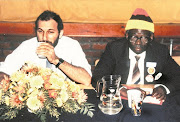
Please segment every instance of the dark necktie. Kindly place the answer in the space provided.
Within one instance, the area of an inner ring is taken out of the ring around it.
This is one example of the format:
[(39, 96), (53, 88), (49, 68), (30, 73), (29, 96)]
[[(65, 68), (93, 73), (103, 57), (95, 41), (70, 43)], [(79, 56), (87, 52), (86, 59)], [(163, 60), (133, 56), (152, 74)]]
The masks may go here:
[(135, 56), (136, 60), (136, 63), (133, 70), (132, 80), (133, 84), (138, 84), (140, 81), (140, 72), (138, 66), (138, 60), (141, 58), (139, 56)]

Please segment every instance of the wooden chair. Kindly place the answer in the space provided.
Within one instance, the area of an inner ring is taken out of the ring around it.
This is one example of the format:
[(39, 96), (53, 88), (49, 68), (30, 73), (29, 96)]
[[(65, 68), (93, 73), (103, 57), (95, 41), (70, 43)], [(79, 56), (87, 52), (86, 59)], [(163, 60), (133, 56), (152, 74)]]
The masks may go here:
[(172, 56), (172, 58), (176, 61), (179, 66), (180, 66), (180, 56)]
[(100, 59), (96, 59), (95, 62), (95, 66), (98, 64), (99, 60)]

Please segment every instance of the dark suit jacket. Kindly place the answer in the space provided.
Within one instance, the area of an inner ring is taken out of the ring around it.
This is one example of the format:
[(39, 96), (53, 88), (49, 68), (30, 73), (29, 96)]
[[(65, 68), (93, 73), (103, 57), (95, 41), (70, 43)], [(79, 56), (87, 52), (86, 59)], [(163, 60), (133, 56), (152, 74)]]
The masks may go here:
[[(168, 48), (164, 45), (158, 43), (153, 40), (149, 45), (146, 51), (146, 55), (145, 60), (143, 66), (144, 64), (144, 77), (145, 77), (149, 74), (147, 71), (146, 62), (156, 62), (157, 64), (155, 68), (155, 72), (153, 75), (154, 78), (158, 73), (162, 73), (162, 75), (159, 80), (155, 80), (152, 82), (147, 82), (145, 78), (143, 83), (148, 84), (164, 84), (171, 92), (180, 89), (180, 68), (178, 64), (173, 60), (169, 54)], [(95, 68), (94, 73), (93, 71), (92, 82), (93, 86), (95, 86), (95, 82), (103, 77), (103, 76), (112, 74), (121, 75), (121, 83), (125, 85), (128, 77), (130, 65), (128, 41), (124, 38), (119, 40), (108, 43), (105, 50), (100, 59), (100, 60)]]

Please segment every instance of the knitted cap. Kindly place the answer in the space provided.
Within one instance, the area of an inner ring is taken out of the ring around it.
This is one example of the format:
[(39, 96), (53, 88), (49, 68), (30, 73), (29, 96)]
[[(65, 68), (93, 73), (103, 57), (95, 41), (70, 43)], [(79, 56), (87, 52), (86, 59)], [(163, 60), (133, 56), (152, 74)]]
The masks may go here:
[(154, 33), (154, 26), (153, 22), (145, 10), (140, 8), (137, 8), (132, 15), (130, 19), (131, 20), (127, 20), (129, 21), (127, 22), (125, 30), (135, 29), (139, 29), (146, 30), (150, 31)]

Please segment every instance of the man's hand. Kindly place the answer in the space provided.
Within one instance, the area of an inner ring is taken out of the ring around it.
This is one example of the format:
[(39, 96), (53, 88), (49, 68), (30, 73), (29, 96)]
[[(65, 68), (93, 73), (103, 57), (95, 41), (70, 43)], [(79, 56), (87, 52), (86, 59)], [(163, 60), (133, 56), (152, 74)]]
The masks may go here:
[(42, 55), (46, 56), (46, 57), (49, 61), (49, 62), (53, 64), (57, 64), (59, 60), (58, 59), (58, 58), (55, 54), (54, 47), (49, 43), (41, 43), (39, 47), (37, 48), (36, 53)]
[(7, 91), (9, 87), (9, 84), (10, 80), (9, 75), (8, 75), (4, 73), (0, 72), (0, 89), (4, 89), (2, 90)]
[[(129, 89), (123, 88), (120, 90), (120, 95), (126, 98), (127, 98), (127, 90)], [(140, 92), (144, 95), (144, 99), (146, 96), (146, 91), (143, 90), (139, 88), (133, 88), (138, 90), (142, 91)]]
[(161, 102), (161, 100), (165, 100), (166, 98), (166, 91), (164, 87), (163, 86), (159, 86), (153, 89), (152, 97), (156, 97), (157, 100), (158, 98)]
[(127, 98), (127, 89), (126, 88), (122, 88), (120, 91), (120, 95), (126, 98)]
[(0, 82), (3, 80), (9, 80), (9, 75), (6, 74), (2, 72), (0, 72)]

